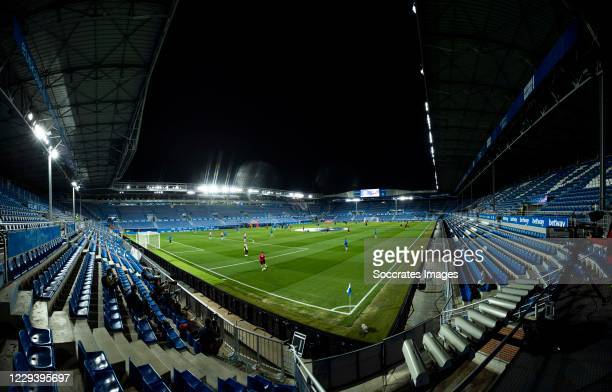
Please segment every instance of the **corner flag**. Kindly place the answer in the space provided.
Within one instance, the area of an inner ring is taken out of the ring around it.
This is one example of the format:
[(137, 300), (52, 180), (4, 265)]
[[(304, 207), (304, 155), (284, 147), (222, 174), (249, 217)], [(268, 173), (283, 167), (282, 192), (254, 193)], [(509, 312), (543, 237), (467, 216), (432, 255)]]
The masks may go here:
[(351, 284), (350, 282), (346, 291), (347, 295), (350, 297), (352, 295), (352, 291)]

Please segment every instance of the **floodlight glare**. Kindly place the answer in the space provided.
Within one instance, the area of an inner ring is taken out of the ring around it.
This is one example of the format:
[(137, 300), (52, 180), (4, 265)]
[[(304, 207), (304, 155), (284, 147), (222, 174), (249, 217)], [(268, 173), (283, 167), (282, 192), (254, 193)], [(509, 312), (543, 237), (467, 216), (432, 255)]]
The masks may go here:
[(195, 191), (191, 190), (187, 191), (187, 194), (190, 195), (194, 195), (195, 193)]
[(47, 139), (46, 132), (44, 128), (39, 124), (35, 124), (33, 128), (33, 132), (35, 136), (38, 140), (43, 140)]
[(413, 3), (412, 10), (412, 11), (415, 15), (417, 11), (416, 10), (416, 3)]
[(425, 103), (425, 109), (428, 113), (429, 109), (429, 106), (427, 100)]
[(71, 184), (71, 186), (76, 188), (77, 186), (77, 182), (76, 181), (72, 181)]
[(27, 117), (28, 120), (31, 121), (32, 121), (34, 116), (32, 112), (28, 112)]
[(49, 156), (54, 160), (58, 158), (59, 156), (59, 152), (58, 150), (54, 148), (49, 151)]

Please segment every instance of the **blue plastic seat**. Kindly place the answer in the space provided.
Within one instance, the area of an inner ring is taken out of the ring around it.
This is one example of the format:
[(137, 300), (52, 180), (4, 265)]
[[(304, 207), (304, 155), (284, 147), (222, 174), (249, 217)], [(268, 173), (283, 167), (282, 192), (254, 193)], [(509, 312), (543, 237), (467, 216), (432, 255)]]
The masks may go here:
[(52, 345), (53, 343), (52, 333), (50, 329), (34, 328), (31, 323), (28, 314), (23, 314), (22, 319), (23, 323), (31, 344), (37, 346), (45, 346)]
[(220, 377), (218, 380), (218, 392), (247, 392), (247, 388), (235, 380), (231, 378), (226, 379), (228, 380), (222, 380)]
[(150, 364), (145, 364), (137, 367), (130, 359), (129, 368), (129, 373), (130, 379), (134, 386), (140, 390), (159, 391), (170, 391), (159, 375)]
[(92, 390), (95, 392), (124, 392), (120, 382), (117, 378), (113, 370), (112, 369), (103, 371), (97, 373), (94, 381)]
[(53, 348), (49, 346), (34, 346), (30, 344), (29, 336), (25, 330), (19, 330), (19, 342), (21, 351), (23, 352), (27, 360), (29, 367), (33, 370), (51, 370), (55, 369), (55, 360)]

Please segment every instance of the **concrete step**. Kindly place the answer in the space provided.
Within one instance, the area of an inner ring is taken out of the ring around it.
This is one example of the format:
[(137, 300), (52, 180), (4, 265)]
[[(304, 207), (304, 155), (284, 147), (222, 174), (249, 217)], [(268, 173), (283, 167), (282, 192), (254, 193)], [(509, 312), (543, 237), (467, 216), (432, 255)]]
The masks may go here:
[(93, 338), (97, 345), (105, 354), (109, 362), (117, 374), (121, 378), (126, 368), (126, 361), (119, 351), (113, 338), (105, 328), (95, 328), (93, 331)]
[(539, 282), (538, 280), (530, 279), (515, 279), (513, 280), (509, 280), (508, 283), (511, 284), (515, 283), (516, 284), (522, 284), (531, 285), (535, 286), (539, 284)]
[(527, 290), (515, 289), (508, 287), (501, 287), (500, 291), (503, 293), (521, 297), (524, 297), (528, 295), (529, 293)]
[(525, 284), (513, 283), (511, 283), (506, 286), (509, 288), (523, 290), (531, 291), (532, 290), (535, 288), (535, 285)]
[(149, 346), (150, 351), (156, 356), (173, 372), (175, 369), (179, 371), (189, 370), (191, 373), (201, 380), (205, 378), (205, 371), (192, 364), (187, 361), (181, 356), (179, 352), (172, 348), (164, 350), (163, 348), (156, 344)]
[(21, 315), (30, 313), (30, 309), (32, 305), (33, 295), (32, 290), (19, 290), (14, 301), (15, 302), (11, 302), (10, 311), (12, 316), (17, 316), (21, 317)]
[(30, 320), (33, 327), (38, 328), (49, 328), (49, 313), (48, 309), (47, 302), (43, 301), (35, 301), (32, 306), (30, 314)]
[(171, 382), (171, 372), (149, 349), (143, 341), (129, 342), (122, 333), (116, 333), (113, 337), (115, 344), (126, 363), (126, 372), (129, 372), (129, 363), (130, 359), (137, 367), (149, 363), (169, 386)]
[(86, 351), (99, 351), (100, 349), (96, 343), (91, 330), (86, 320), (76, 320), (74, 329), (75, 347), (75, 352), (79, 340), (81, 341)]
[(56, 352), (56, 356), (59, 356), (59, 351), (65, 351), (68, 358), (76, 358), (76, 351), (74, 331), (73, 323), (66, 311), (54, 311), (49, 320), (49, 329), (52, 331), (54, 344), (54, 348)]
[(247, 374), (241, 370), (237, 369), (217, 358), (211, 356), (207, 356), (201, 353), (195, 355), (187, 351), (182, 351), (181, 355), (193, 363), (199, 368), (204, 370), (206, 373), (206, 378), (209, 383), (216, 385), (217, 377), (224, 379), (236, 377), (237, 380), (245, 386), (247, 381)]

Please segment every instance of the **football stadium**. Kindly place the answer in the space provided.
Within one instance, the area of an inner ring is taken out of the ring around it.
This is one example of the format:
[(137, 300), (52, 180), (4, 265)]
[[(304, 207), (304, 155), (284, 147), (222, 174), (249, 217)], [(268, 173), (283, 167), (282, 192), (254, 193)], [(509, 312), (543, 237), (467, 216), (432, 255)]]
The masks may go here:
[(389, 2), (216, 2), (180, 0), (4, 0), (0, 6), (0, 373), (0, 389), (10, 391), (217, 391), (221, 392), (428, 391), (612, 391), (612, 260), (608, 252), (612, 220), (612, 137), (608, 130), (608, 23), (605, 3), (570, 0), (413, 0)]

